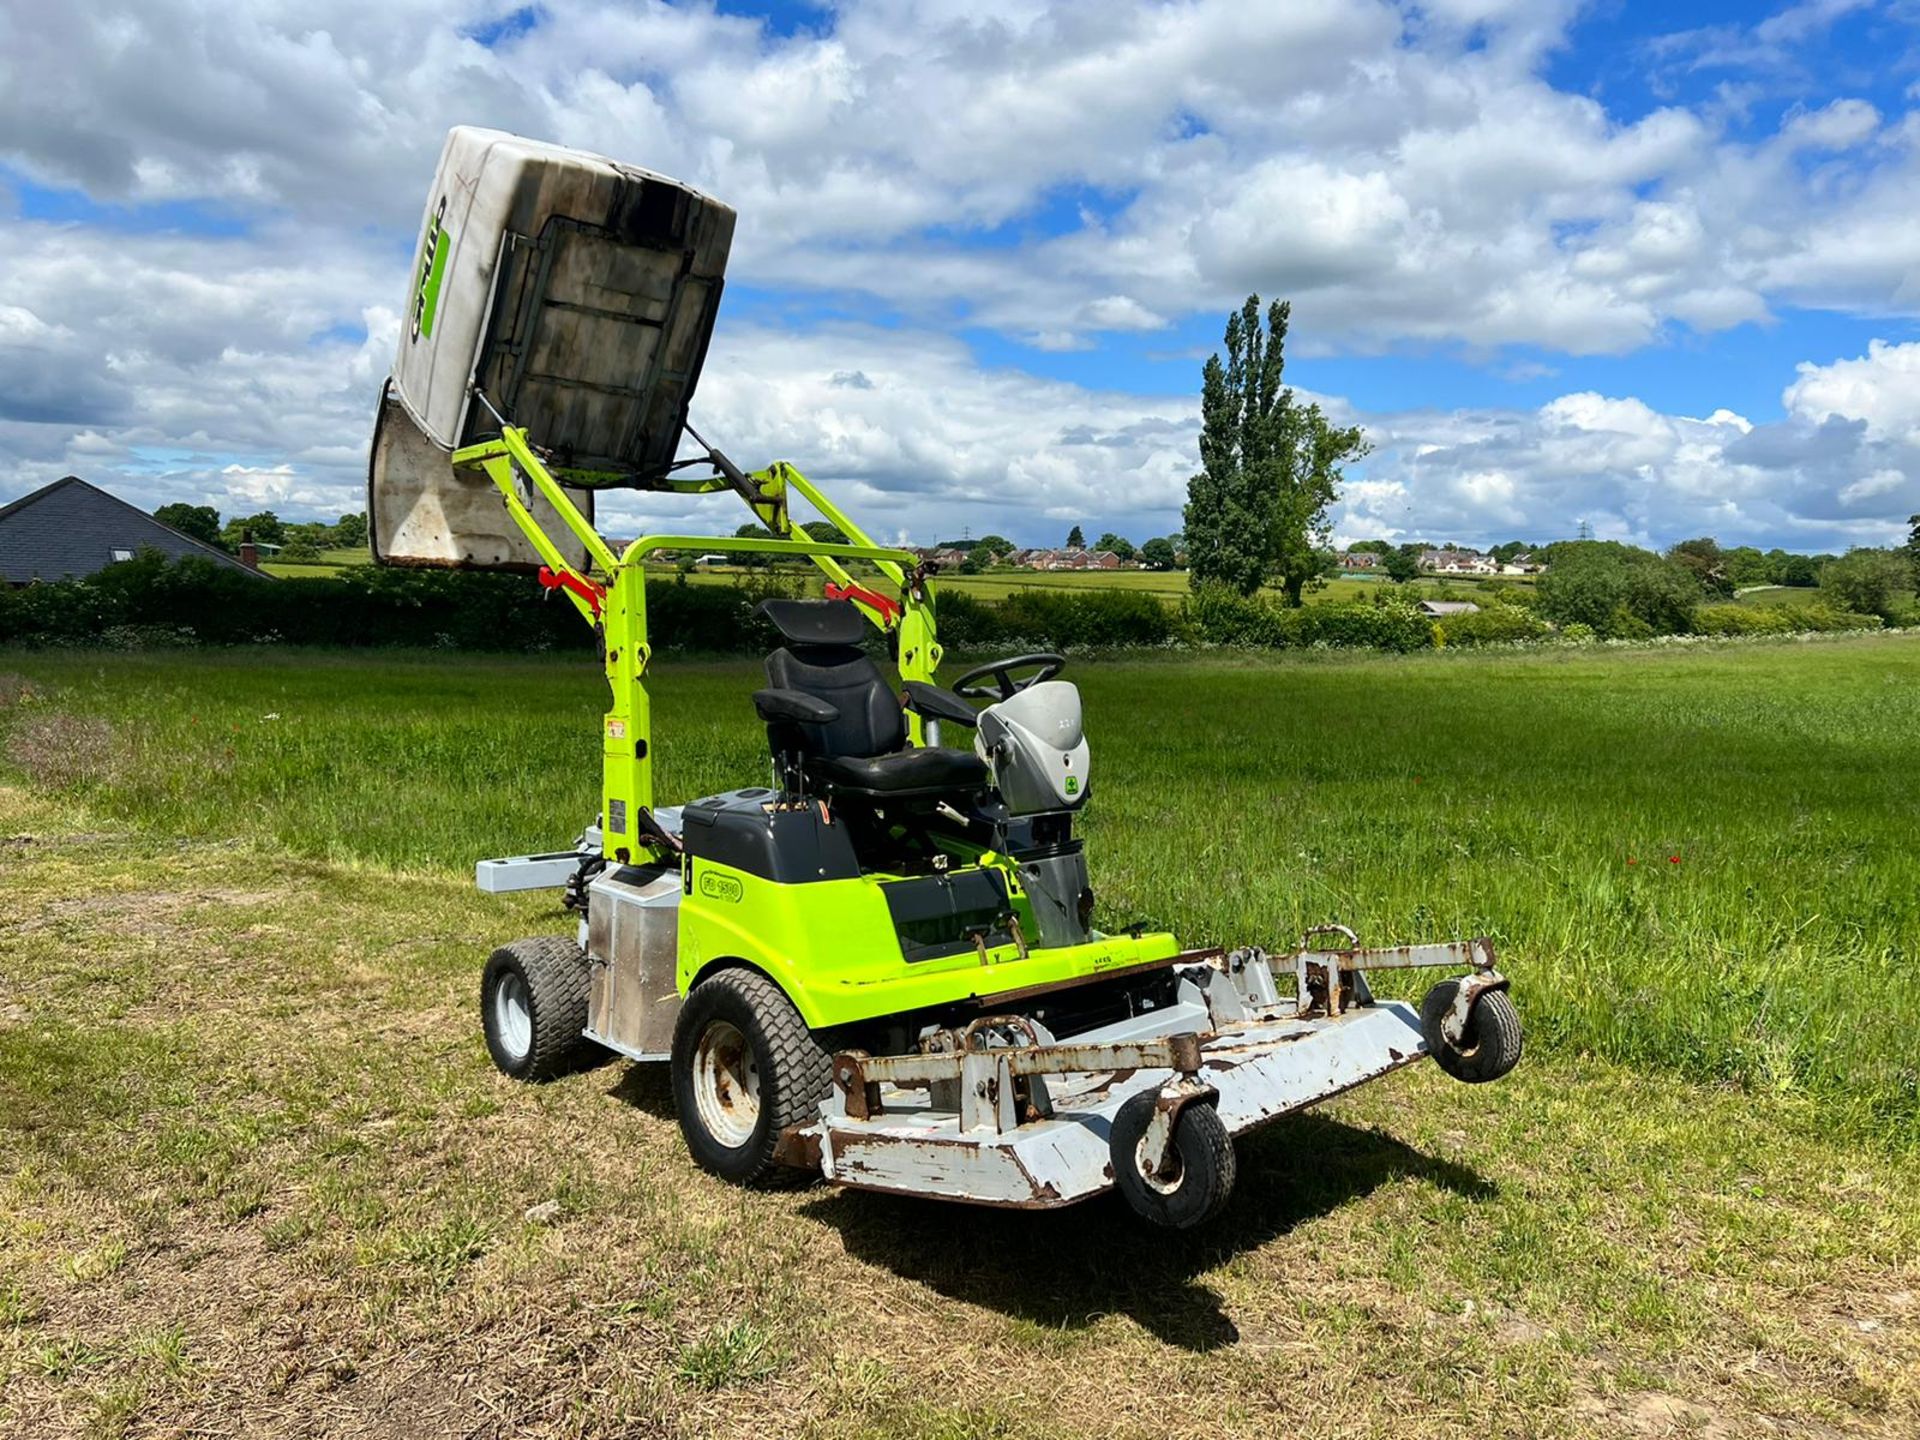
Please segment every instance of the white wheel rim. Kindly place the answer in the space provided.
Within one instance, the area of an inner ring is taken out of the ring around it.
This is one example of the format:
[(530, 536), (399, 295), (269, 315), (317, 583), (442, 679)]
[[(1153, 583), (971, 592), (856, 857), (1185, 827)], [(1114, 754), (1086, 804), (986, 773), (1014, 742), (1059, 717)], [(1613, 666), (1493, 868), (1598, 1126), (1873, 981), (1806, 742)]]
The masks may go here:
[(1154, 1158), (1148, 1151), (1147, 1138), (1144, 1134), (1137, 1144), (1135, 1156), (1137, 1173), (1148, 1188), (1161, 1195), (1171, 1195), (1179, 1189), (1184, 1179), (1184, 1166), (1177, 1145), (1170, 1148), (1167, 1170), (1156, 1174), (1152, 1169)]
[(530, 993), (524, 978), (517, 971), (507, 970), (502, 975), (494, 991), (495, 1028), (503, 1050), (514, 1060), (522, 1059), (530, 1052), (533, 1026)]
[(760, 1079), (752, 1045), (737, 1027), (724, 1020), (713, 1020), (702, 1032), (694, 1059), (692, 1080), (696, 1107), (703, 1128), (717, 1141), (732, 1150), (750, 1143), (760, 1119)]

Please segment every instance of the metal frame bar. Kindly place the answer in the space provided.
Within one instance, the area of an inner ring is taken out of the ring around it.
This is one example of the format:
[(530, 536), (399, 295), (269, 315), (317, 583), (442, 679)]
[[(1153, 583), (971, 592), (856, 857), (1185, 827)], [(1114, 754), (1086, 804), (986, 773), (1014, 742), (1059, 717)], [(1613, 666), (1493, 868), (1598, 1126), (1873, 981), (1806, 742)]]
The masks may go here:
[[(1337, 1017), (1347, 1008), (1344, 993), (1348, 976), (1364, 1004), (1365, 972), (1370, 970), (1468, 966), (1476, 976), (1497, 975), (1492, 941), (1484, 936), (1463, 942), (1445, 942), (1376, 949), (1360, 948), (1353, 930), (1338, 925), (1317, 927), (1303, 935), (1303, 944), (1293, 958), (1296, 986), (1296, 1015), (1304, 1019), (1316, 1009), (1311, 983), (1317, 978), (1323, 986), (1325, 1013)], [(1306, 949), (1305, 942), (1320, 934), (1340, 933), (1354, 943), (1348, 948), (1340, 950)]]
[[(662, 549), (688, 549), (807, 558), (838, 586), (854, 584), (842, 561), (868, 562), (901, 591), (897, 618), (856, 595), (848, 598), (877, 629), (896, 631), (898, 678), (930, 682), (941, 660), (931, 601), (917, 558), (905, 550), (877, 545), (813, 484), (785, 461), (749, 475), (741, 495), (755, 515), (775, 533), (770, 537), (661, 534), (640, 537), (617, 556), (556, 479), (521, 427), (503, 424), (499, 438), (464, 447), (451, 457), (455, 467), (480, 469), (493, 481), (514, 521), (583, 619), (601, 630), (611, 701), (603, 722), (602, 852), (613, 861), (629, 862), (640, 849), (660, 849), (643, 814), (653, 808), (650, 702), (643, 679), (651, 656), (646, 623), (644, 560)], [(849, 538), (845, 544), (796, 536), (785, 498), (792, 489)], [(532, 512), (536, 493), (585, 549), (586, 569), (574, 566)], [(708, 493), (733, 486), (727, 480), (704, 478), (667, 484), (673, 493)], [(929, 737), (918, 714), (906, 714), (910, 744), (925, 745)], [(487, 403), (477, 388), (472, 398)]]

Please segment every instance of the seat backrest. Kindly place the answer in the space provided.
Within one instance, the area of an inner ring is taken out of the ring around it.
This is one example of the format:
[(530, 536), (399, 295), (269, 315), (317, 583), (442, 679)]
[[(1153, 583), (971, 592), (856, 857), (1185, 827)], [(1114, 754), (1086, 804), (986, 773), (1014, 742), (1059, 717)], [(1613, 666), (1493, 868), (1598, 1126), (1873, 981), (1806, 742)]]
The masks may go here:
[(894, 753), (904, 747), (907, 736), (900, 698), (873, 660), (858, 646), (867, 625), (852, 605), (844, 601), (768, 600), (758, 610), (779, 631), (786, 643), (768, 655), (765, 665), (769, 685), (804, 692), (837, 707), (839, 718), (821, 725), (781, 721), (768, 725), (770, 747), (776, 755), (864, 758)]
[(779, 721), (769, 725), (769, 743), (776, 752), (828, 757), (871, 757), (897, 752), (905, 744), (906, 732), (901, 702), (871, 658), (853, 647), (799, 646), (778, 648), (767, 657), (765, 668), (770, 685), (801, 691), (836, 706), (839, 718), (821, 725)]

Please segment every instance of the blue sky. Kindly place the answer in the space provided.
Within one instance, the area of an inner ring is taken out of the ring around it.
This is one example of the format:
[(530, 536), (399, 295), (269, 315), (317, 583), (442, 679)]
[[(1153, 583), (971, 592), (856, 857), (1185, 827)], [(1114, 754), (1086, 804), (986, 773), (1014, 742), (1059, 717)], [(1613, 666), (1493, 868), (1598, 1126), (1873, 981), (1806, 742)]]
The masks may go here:
[[(741, 224), (696, 423), (748, 464), (781, 456), (836, 487), (882, 531), (924, 541), (966, 525), (1043, 543), (1075, 523), (1143, 538), (1175, 529), (1194, 453), (1198, 367), (1247, 291), (1294, 300), (1290, 380), (1374, 439), (1333, 517), (1340, 538), (1551, 539), (1577, 528), (1660, 546), (1692, 534), (1811, 550), (1893, 540), (1920, 501), (1920, 4), (1831, 0), (1768, 6), (1303, 0), (1286, 6), (911, 0), (786, 5), (315, 0), (300, 10), (191, 0), (100, 0), (71, 13), (16, 12), (0, 49), (0, 237), (14, 261), (0, 277), (0, 427), (18, 461), (0, 500), (72, 470), (152, 505), (176, 498), (301, 516), (355, 509), (373, 400), (390, 359), (421, 199), (447, 127), (483, 123), (608, 154), (683, 177), (737, 206)], [(624, 528), (687, 518), (635, 499), (609, 513)], [(717, 501), (691, 519), (732, 524)]]

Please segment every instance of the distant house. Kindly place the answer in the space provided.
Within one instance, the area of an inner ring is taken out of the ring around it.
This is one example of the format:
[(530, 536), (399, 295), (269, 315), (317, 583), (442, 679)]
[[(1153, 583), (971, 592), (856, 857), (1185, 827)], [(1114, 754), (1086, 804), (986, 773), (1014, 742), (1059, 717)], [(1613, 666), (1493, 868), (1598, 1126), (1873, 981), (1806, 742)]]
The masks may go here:
[(1440, 574), (1466, 574), (1487, 575), (1498, 573), (1498, 564), (1490, 558), (1473, 551), (1459, 550), (1429, 550), (1422, 553), (1420, 563), (1421, 569)]
[(258, 578), (271, 578), (228, 554), (161, 523), (143, 511), (79, 477), (67, 476), (0, 508), (0, 579), (13, 586), (90, 576), (114, 564), (132, 560), (143, 549), (154, 549), (170, 559), (201, 558)]
[(1423, 616), (1432, 619), (1475, 613), (1479, 611), (1480, 606), (1474, 602), (1460, 601), (1441, 601), (1428, 600), (1420, 602), (1418, 609)]
[(1532, 552), (1523, 552), (1513, 556), (1500, 566), (1500, 574), (1517, 575), (1538, 574), (1544, 567)]
[(1086, 553), (1086, 568), (1106, 570), (1113, 570), (1121, 568), (1121, 562), (1116, 552), (1104, 550)]
[(1377, 553), (1347, 551), (1338, 556), (1341, 569), (1349, 571), (1373, 569), (1379, 565), (1381, 558)]
[(967, 552), (951, 548), (934, 550), (924, 557), (935, 565), (942, 568), (957, 568), (967, 557)]

